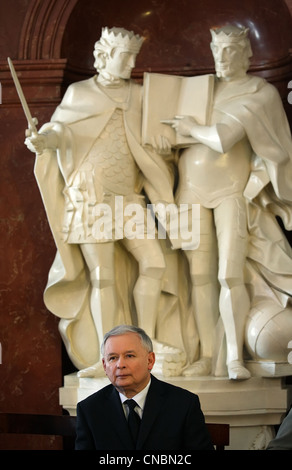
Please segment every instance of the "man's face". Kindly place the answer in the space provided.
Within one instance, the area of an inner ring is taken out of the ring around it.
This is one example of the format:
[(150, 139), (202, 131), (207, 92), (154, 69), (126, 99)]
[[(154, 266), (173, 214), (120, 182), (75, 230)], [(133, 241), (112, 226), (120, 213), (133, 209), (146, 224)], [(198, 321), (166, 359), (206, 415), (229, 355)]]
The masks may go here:
[(136, 58), (137, 54), (120, 48), (116, 48), (113, 52), (113, 54), (108, 57), (106, 63), (105, 71), (116, 78), (125, 79), (129, 79), (131, 75), (132, 70), (135, 66)]
[(230, 80), (240, 78), (245, 75), (246, 71), (246, 55), (245, 48), (241, 45), (235, 43), (221, 42), (211, 42), (211, 49), (214, 57), (216, 73), (219, 78)]
[(129, 333), (111, 337), (106, 341), (104, 351), (103, 364), (105, 372), (112, 384), (121, 392), (125, 394), (129, 399), (141, 391), (147, 384), (150, 378), (150, 373), (155, 361), (155, 356), (153, 352), (148, 352), (142, 345), (140, 337), (135, 333)]

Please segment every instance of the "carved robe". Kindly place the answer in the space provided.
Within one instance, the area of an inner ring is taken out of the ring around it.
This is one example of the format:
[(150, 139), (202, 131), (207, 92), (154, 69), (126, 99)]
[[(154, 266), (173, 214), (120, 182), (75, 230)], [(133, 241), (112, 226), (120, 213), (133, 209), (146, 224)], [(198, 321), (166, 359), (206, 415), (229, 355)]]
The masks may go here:
[[(56, 152), (48, 150), (37, 156), (35, 167), (35, 175), (39, 185), (49, 222), (57, 248), (56, 256), (49, 273), (48, 281), (44, 295), (45, 304), (50, 311), (60, 318), (59, 329), (72, 362), (80, 369), (93, 364), (99, 360), (99, 346), (90, 310), (90, 282), (87, 270), (78, 244), (64, 242), (64, 223), (65, 201), (64, 192), (71, 184), (94, 144), (111, 118), (117, 108), (122, 108), (124, 126), (128, 144), (136, 164), (141, 173), (141, 185), (152, 204), (158, 201), (173, 202), (172, 177), (163, 159), (156, 154), (141, 147), (142, 87), (130, 80), (128, 99), (123, 105), (116, 103), (98, 87), (95, 76), (87, 80), (76, 83), (69, 87), (62, 101), (51, 118), (51, 122), (43, 126), (40, 132), (48, 132), (52, 129), (59, 135), (60, 147)], [(123, 303), (124, 321), (131, 322), (129, 300), (125, 292), (128, 292), (133, 274), (129, 268), (130, 261), (125, 257), (120, 247), (117, 247), (117, 256), (119, 268), (123, 275), (119, 277), (117, 288)], [(88, 348), (84, 348), (84, 336), (87, 342)]]

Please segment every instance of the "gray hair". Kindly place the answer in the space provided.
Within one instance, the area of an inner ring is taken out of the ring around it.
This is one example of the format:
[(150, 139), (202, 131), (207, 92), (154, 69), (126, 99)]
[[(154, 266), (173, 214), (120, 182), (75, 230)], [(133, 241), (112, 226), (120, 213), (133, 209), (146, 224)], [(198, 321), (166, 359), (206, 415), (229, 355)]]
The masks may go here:
[(110, 337), (115, 336), (123, 335), (129, 333), (134, 333), (138, 335), (140, 337), (142, 345), (147, 351), (148, 352), (152, 352), (153, 350), (153, 346), (151, 338), (148, 336), (144, 330), (138, 327), (131, 325), (118, 325), (105, 334), (104, 337), (103, 342), (101, 346), (101, 352), (103, 357), (104, 355), (104, 351), (106, 342)]

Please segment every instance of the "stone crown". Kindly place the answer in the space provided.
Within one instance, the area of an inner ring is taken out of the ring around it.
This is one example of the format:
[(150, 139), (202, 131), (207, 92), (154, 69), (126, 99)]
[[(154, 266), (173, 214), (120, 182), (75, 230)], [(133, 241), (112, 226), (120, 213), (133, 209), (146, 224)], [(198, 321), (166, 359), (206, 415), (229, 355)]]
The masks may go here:
[(100, 41), (102, 42), (103, 40), (113, 47), (119, 47), (123, 49), (134, 53), (138, 53), (142, 45), (144, 38), (137, 34), (132, 31), (128, 31), (122, 28), (112, 28), (110, 29), (107, 27), (102, 28), (102, 33)]
[(233, 27), (227, 28), (229, 27), (222, 27), (224, 28), (212, 29), (210, 30), (212, 37), (213, 42), (236, 43), (246, 39), (248, 37), (249, 29), (250, 28), (241, 28)]

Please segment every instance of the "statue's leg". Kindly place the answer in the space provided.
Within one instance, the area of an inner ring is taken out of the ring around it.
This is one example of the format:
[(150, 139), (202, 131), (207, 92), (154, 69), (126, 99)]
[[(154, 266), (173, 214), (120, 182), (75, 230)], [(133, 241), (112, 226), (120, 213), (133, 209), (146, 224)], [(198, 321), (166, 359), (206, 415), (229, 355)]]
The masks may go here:
[(185, 364), (186, 356), (184, 351), (167, 343), (160, 342), (156, 338), (156, 334), (157, 318), (162, 285), (162, 280), (166, 266), (165, 259), (160, 244), (157, 239), (148, 239), (136, 240), (124, 240), (124, 244), (138, 262), (139, 268), (139, 275), (133, 290), (133, 294), (138, 318), (138, 326), (145, 330), (152, 340), (156, 359), (153, 372), (167, 377), (180, 375)]
[(132, 240), (124, 240), (123, 242), (128, 251), (131, 253), (138, 263), (139, 269), (139, 273), (138, 278), (134, 287), (133, 293), (138, 319), (138, 324), (152, 339), (155, 338), (158, 308), (158, 304), (161, 293), (161, 282), (166, 266), (164, 257), (160, 245), (157, 240), (145, 239), (136, 239)]
[(226, 336), (227, 350), (227, 357), (226, 361), (228, 370), (229, 378), (240, 380), (249, 378), (251, 373), (244, 367), (243, 356), (243, 352), (244, 340), (246, 317), (249, 310), (249, 296), (243, 282), (242, 284), (238, 278), (233, 277), (231, 281), (230, 272), (231, 269), (229, 265), (228, 273), (224, 273), (220, 279), (225, 285), (221, 285), (220, 300), (219, 305), (225, 332)]
[(212, 210), (200, 207), (200, 244), (197, 250), (184, 251), (188, 259), (192, 284), (192, 305), (200, 341), (200, 359), (184, 370), (183, 375), (188, 376), (208, 375), (211, 373), (214, 337), (214, 331), (218, 320), (219, 312), (219, 286), (217, 278), (218, 265), (217, 250), (217, 243), (215, 233)]
[(227, 352), (227, 365), (229, 378), (240, 380), (249, 378), (251, 373), (244, 367), (243, 356), (244, 336), (246, 319), (250, 308), (250, 299), (245, 285), (244, 274), (244, 268), (246, 260), (248, 237), (245, 204), (244, 199), (229, 199), (224, 202), (214, 210), (217, 234), (219, 255), (219, 271), (218, 278), (221, 286), (220, 295), (219, 306), (226, 336)]
[[(90, 273), (91, 287), (91, 298), (90, 302), (92, 315), (100, 346), (103, 340), (104, 334), (113, 328), (117, 323), (117, 310), (118, 305), (115, 281), (114, 250), (114, 242), (107, 242), (109, 243), (82, 244), (81, 249)], [(98, 363), (79, 372), (78, 376), (97, 376), (105, 374), (104, 373), (101, 359)]]

